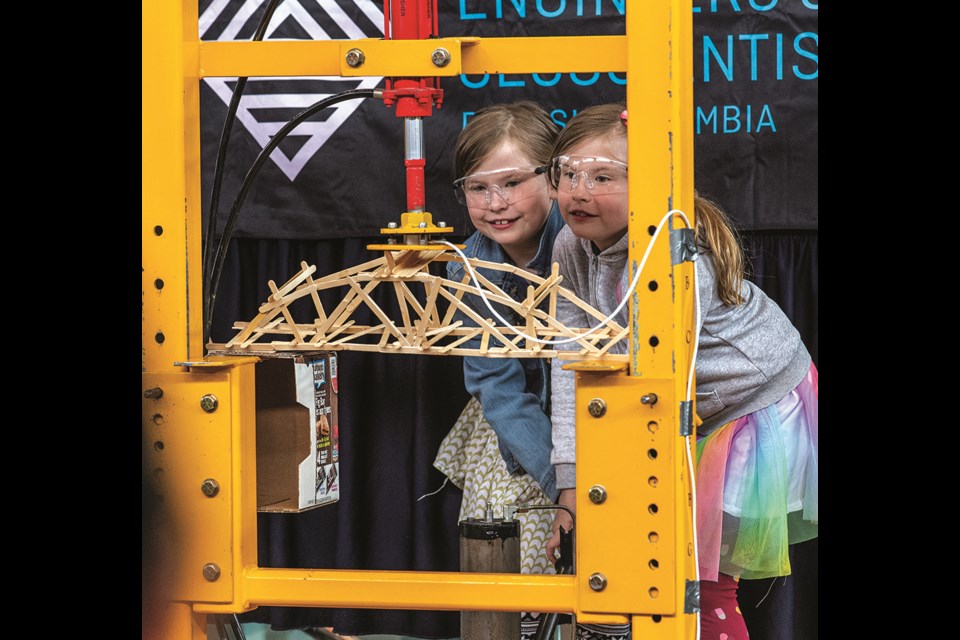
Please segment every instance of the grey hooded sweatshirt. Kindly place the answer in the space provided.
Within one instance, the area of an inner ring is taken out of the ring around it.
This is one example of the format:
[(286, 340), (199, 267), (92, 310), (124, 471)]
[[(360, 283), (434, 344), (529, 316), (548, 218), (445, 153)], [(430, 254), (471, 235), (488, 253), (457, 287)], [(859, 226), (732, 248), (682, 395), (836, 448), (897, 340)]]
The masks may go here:
[[(701, 321), (696, 369), (696, 410), (703, 423), (698, 429), (698, 435), (708, 434), (724, 424), (777, 402), (798, 385), (809, 371), (811, 358), (797, 331), (781, 309), (754, 284), (745, 280), (741, 291), (745, 302), (737, 306), (727, 305), (717, 297), (715, 265), (710, 253), (700, 253), (696, 261)], [(612, 247), (596, 254), (591, 241), (577, 237), (565, 226), (555, 240), (553, 260), (558, 263), (564, 286), (606, 316), (618, 306), (629, 286), (627, 233)], [(557, 469), (557, 489), (575, 487), (575, 414), (574, 373), (553, 365), (551, 386), (553, 450), (551, 460)], [(557, 317), (565, 326), (590, 328), (597, 322), (574, 305), (558, 298)], [(624, 327), (629, 321), (629, 302), (614, 319)], [(626, 353), (628, 346), (626, 339), (610, 348), (612, 353)]]

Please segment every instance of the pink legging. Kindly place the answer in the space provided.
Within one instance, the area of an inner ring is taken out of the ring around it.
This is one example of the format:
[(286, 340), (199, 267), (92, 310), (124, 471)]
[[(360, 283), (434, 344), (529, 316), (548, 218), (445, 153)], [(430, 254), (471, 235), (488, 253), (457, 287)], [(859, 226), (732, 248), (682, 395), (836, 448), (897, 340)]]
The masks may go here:
[(721, 573), (717, 582), (705, 581), (700, 581), (701, 640), (747, 640), (749, 637), (743, 616), (740, 612), (737, 599), (738, 581), (728, 575)]

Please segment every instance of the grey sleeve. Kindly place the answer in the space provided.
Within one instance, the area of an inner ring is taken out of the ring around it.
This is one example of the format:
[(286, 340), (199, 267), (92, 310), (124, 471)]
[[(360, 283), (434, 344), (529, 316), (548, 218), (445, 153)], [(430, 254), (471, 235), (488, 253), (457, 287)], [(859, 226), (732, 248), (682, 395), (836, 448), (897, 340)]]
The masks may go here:
[[(558, 489), (575, 487), (575, 373), (562, 368), (566, 361), (555, 359), (551, 366), (551, 412), (553, 447), (551, 461), (556, 467)], [(556, 317), (566, 326), (586, 328), (592, 326), (586, 314), (573, 304), (558, 297)], [(563, 285), (579, 296), (568, 276), (571, 272), (565, 268), (564, 254), (555, 252), (554, 259), (559, 265), (560, 274), (564, 277)], [(575, 342), (553, 347), (558, 350), (577, 350)]]

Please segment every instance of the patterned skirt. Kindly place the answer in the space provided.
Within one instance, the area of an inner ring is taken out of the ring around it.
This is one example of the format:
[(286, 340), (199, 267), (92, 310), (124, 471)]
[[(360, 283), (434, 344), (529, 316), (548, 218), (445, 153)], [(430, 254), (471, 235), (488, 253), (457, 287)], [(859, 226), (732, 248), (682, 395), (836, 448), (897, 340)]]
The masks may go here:
[(698, 439), (696, 486), (699, 566), (702, 580), (716, 581), (719, 572), (738, 578), (757, 579), (789, 575), (791, 571), (788, 552), (789, 545), (818, 537), (818, 371), (812, 363), (808, 374), (798, 387), (777, 403), (724, 425), (708, 435)]
[[(441, 445), (433, 466), (446, 475), (455, 485), (463, 490), (460, 519), (485, 517), (487, 504), (493, 508), (494, 517), (503, 517), (503, 505), (520, 503), (549, 505), (554, 504), (542, 491), (532, 476), (524, 472), (509, 473), (500, 451), (496, 433), (484, 418), (481, 406), (475, 398), (471, 399)], [(554, 514), (553, 510), (533, 510), (515, 515), (520, 521), (521, 573), (536, 574), (553, 574), (555, 570), (545, 552), (546, 542), (550, 536)]]

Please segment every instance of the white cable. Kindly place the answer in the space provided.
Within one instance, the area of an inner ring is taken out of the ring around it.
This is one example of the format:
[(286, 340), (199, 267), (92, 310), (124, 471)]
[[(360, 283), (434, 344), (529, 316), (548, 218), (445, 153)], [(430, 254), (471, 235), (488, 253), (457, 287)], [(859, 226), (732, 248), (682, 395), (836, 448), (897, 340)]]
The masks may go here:
[[(697, 516), (696, 483), (691, 448), (690, 435), (686, 435), (685, 440), (685, 449), (691, 486), (691, 496), (693, 535), (693, 557), (696, 581), (700, 584), (699, 557), (697, 534)], [(695, 310), (695, 322), (693, 347), (686, 391), (686, 401), (690, 401), (694, 374), (699, 342), (699, 330), (701, 319), (701, 311), (699, 299), (699, 285), (696, 266), (694, 264), (693, 290)], [(702, 610), (697, 613), (695, 639), (700, 640)]]
[(557, 340), (546, 340), (531, 336), (518, 329), (494, 310), (482, 289), (471, 266), (467, 257), (454, 245), (446, 241), (439, 241), (451, 248), (461, 257), (479, 295), (490, 312), (509, 330), (527, 340), (541, 344), (550, 345), (564, 344), (580, 340), (596, 332), (619, 313), (631, 296), (633, 291), (636, 286), (653, 246), (665, 223), (674, 214), (681, 216), (687, 228), (691, 228), (689, 220), (683, 212), (676, 208), (664, 214), (648, 244), (639, 266), (632, 281), (619, 304), (612, 313), (586, 332), (573, 337)]

